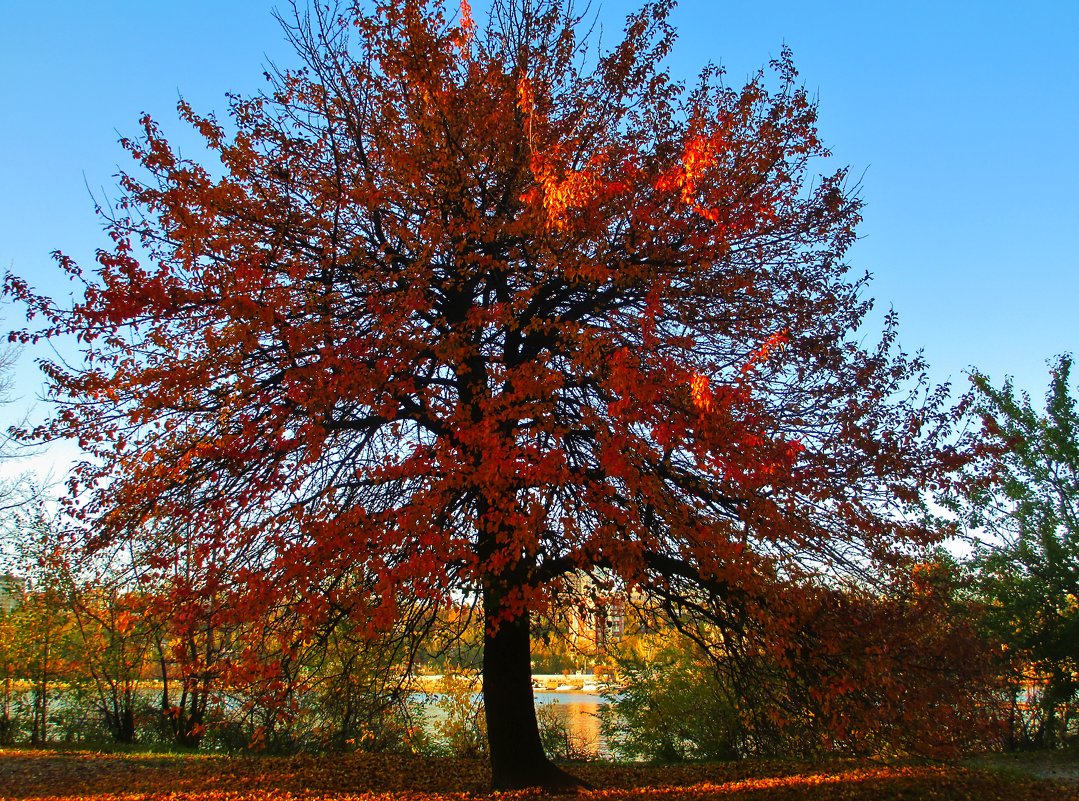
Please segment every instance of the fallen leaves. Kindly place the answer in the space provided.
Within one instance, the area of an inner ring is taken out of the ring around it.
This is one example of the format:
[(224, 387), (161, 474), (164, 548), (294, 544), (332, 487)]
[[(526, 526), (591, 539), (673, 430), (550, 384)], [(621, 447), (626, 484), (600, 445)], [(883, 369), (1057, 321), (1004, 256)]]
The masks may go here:
[[(0, 749), (0, 798), (68, 801), (305, 801), (316, 798), (343, 801), (462, 801), (484, 795), (489, 780), (486, 766), (479, 761), (376, 754), (282, 757), (235, 757), (200, 755), (113, 755), (79, 751), (64, 752)], [(942, 801), (1079, 801), (1079, 783), (1067, 784), (951, 765), (935, 764), (887, 764), (855, 760), (817, 764), (754, 761), (668, 766), (589, 764), (575, 766), (574, 772), (598, 788), (581, 795), (601, 801), (833, 801), (885, 801), (903, 799), (938, 799)], [(495, 794), (531, 797), (533, 792)]]

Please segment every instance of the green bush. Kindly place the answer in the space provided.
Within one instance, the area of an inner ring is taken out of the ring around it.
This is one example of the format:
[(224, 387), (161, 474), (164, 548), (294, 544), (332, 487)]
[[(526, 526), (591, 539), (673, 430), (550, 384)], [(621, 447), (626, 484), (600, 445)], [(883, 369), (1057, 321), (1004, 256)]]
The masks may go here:
[(658, 762), (677, 762), (691, 760), (725, 760), (737, 757), (742, 733), (739, 717), (728, 692), (706, 659), (687, 647), (667, 644), (649, 658), (634, 653), (615, 657), (621, 680), (620, 689), (603, 693), (609, 703), (601, 708), (601, 731), (610, 749), (620, 758)]

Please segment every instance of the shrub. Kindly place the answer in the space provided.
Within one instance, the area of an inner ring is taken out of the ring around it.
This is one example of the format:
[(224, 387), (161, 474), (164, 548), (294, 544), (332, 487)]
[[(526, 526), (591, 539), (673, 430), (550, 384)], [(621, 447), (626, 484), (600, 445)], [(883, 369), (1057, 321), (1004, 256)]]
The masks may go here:
[(636, 654), (624, 654), (615, 658), (621, 679), (620, 689), (603, 693), (609, 703), (601, 708), (601, 731), (610, 749), (622, 759), (674, 762), (699, 759), (724, 760), (738, 757), (742, 732), (738, 714), (727, 690), (706, 659), (687, 647), (669, 643), (649, 658)]

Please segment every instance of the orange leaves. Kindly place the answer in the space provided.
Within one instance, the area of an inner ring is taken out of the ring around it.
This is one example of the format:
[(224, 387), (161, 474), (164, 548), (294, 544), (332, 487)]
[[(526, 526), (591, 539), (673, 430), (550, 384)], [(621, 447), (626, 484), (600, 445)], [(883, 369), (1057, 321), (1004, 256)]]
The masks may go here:
[(522, 74), (518, 80), (516, 88), (517, 100), (517, 107), (523, 115), (529, 118), (534, 114), (535, 108), (535, 96), (532, 82), (526, 74)]
[(521, 198), (526, 202), (533, 202), (538, 197), (541, 201), (549, 222), (555, 228), (560, 228), (564, 223), (568, 212), (585, 206), (593, 197), (596, 181), (595, 175), (588, 171), (567, 171), (561, 175), (542, 157), (532, 156), (532, 171), (538, 182), (538, 187), (525, 193)]
[(956, 600), (946, 579), (940, 580), (940, 592), (930, 599), (911, 592), (911, 576), (903, 569), (879, 580), (885, 588), (876, 594), (851, 584), (841, 589), (817, 588), (801, 585), (788, 588), (789, 632), (777, 639), (777, 657), (790, 673), (790, 710), (803, 709), (801, 721), (796, 713), (783, 725), (809, 726), (837, 750), (865, 752), (897, 748), (909, 753), (944, 755), (994, 740), (994, 726), (990, 662), (970, 622), (970, 610)]
[(463, 50), (474, 37), (476, 30), (476, 24), (473, 18), (471, 6), (468, 0), (460, 0), (458, 26), (460, 32), (457, 42), (459, 47)]
[[(135, 797), (181, 801), (292, 801), (317, 798), (344, 801), (460, 801), (465, 798), (480, 798), (487, 781), (484, 768), (475, 760), (377, 754), (340, 754), (321, 757), (242, 757), (154, 754), (107, 754), (78, 751), (7, 750), (0, 755), (0, 782), (6, 799), (50, 798), (59, 801), (118, 801)], [(1079, 789), (1074, 783), (1056, 782), (1021, 774), (1027, 757), (999, 772), (953, 765), (855, 760), (839, 760), (818, 764), (789, 761), (750, 761), (662, 766), (586, 764), (575, 767), (597, 789), (580, 794), (598, 801), (706, 801), (776, 799), (780, 801), (885, 801), (907, 797), (940, 801), (1077, 801)], [(532, 792), (498, 794), (490, 797), (535, 798)]]
[(655, 188), (662, 192), (674, 190), (678, 192), (683, 203), (692, 207), (699, 213), (711, 219), (716, 215), (715, 211), (699, 205), (697, 198), (698, 187), (709, 169), (715, 167), (725, 153), (726, 147), (726, 136), (722, 130), (717, 130), (708, 135), (701, 133), (691, 133), (684, 143), (680, 164), (670, 168), (659, 176), (655, 183)]
[[(720, 107), (709, 114), (702, 105), (697, 107), (681, 133), (677, 163), (672, 159), (662, 164), (653, 179), (652, 186), (660, 196), (672, 196), (681, 205), (713, 225), (706, 229), (715, 241), (724, 243), (742, 236), (778, 218), (777, 205), (783, 195), (786, 180), (764, 135), (764, 123), (753, 119), (754, 111), (767, 100), (759, 89), (747, 87), (739, 101), (741, 107), (733, 109)], [(808, 129), (798, 132), (797, 139), (809, 135)], [(769, 137), (776, 132), (769, 129)]]
[(755, 350), (741, 367), (741, 372), (744, 374), (752, 372), (756, 367), (769, 359), (770, 355), (781, 350), (786, 347), (788, 340), (788, 335), (786, 331), (782, 331), (773, 334), (766, 338), (764, 342)]
[(706, 414), (712, 410), (712, 394), (709, 387), (709, 381), (708, 377), (697, 373), (693, 373), (690, 380), (690, 388), (691, 396), (694, 406), (701, 412)]
[[(589, 222), (583, 215), (624, 192), (625, 185), (618, 175), (614, 156), (608, 153), (595, 153), (580, 169), (569, 166), (558, 148), (545, 152), (533, 152), (530, 158), (530, 170), (537, 184), (522, 193), (521, 198), (526, 204), (542, 206), (547, 227), (557, 230), (565, 228), (573, 217)], [(585, 280), (601, 282), (610, 274), (609, 270), (601, 273), (597, 264), (594, 270), (579, 270)]]

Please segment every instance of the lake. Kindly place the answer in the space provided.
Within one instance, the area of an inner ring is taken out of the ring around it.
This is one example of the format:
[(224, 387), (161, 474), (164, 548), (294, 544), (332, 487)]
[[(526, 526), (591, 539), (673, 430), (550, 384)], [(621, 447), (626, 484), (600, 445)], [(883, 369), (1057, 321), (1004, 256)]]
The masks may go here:
[[(592, 693), (570, 692), (537, 692), (535, 694), (535, 701), (538, 708), (545, 707), (563, 723), (573, 747), (584, 751), (591, 756), (607, 756), (609, 753), (600, 731), (599, 709), (607, 702), (600, 696)], [(544, 714), (541, 709), (540, 716)]]
[[(536, 690), (533, 695), (541, 723), (546, 722), (549, 729), (562, 729), (568, 742), (562, 744), (563, 756), (567, 756), (566, 751), (590, 757), (611, 755), (600, 732), (599, 709), (607, 703), (601, 695), (589, 692)], [(433, 692), (425, 694), (428, 721), (437, 719), (440, 714), (436, 706), (438, 693)], [(478, 691), (474, 697), (478, 701), (480, 697)]]

